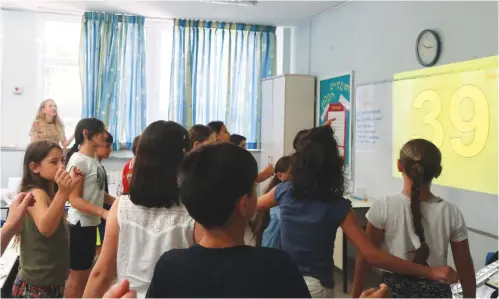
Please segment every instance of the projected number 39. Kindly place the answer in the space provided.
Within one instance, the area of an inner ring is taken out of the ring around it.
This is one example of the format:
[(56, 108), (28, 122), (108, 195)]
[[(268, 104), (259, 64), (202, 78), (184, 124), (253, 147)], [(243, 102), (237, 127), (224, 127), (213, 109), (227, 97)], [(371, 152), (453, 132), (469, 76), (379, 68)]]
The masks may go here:
[[(415, 99), (412, 106), (417, 109), (423, 109), (424, 105), (429, 105), (429, 111), (423, 118), (422, 123), (427, 126), (431, 127), (434, 136), (425, 136), (420, 132), (416, 132), (415, 138), (424, 138), (432, 141), (437, 147), (441, 148), (446, 138), (450, 138), (450, 144), (453, 151), (459, 156), (466, 158), (474, 157), (480, 153), (485, 147), (488, 139), (490, 122), (489, 107), (486, 96), (483, 91), (473, 85), (466, 85), (458, 88), (452, 95), (450, 99), (443, 99), (448, 101), (448, 116), (450, 123), (456, 132), (445, 132), (442, 122), (446, 121), (441, 114), (445, 104), (439, 94), (433, 90), (426, 90), (420, 93)], [(467, 107), (463, 107), (466, 100), (471, 104)]]

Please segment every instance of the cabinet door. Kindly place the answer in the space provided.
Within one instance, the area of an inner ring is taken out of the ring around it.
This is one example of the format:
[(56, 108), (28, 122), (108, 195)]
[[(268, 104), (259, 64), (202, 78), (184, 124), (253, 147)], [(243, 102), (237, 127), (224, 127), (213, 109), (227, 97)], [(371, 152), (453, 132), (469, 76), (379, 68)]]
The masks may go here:
[(268, 80), (264, 80), (262, 83), (262, 101), (261, 124), (261, 150), (259, 167), (262, 169), (267, 165), (272, 152), (273, 142), (272, 143), (273, 125), (273, 80), (272, 79)]
[(287, 97), (286, 92), (287, 78), (283, 76), (275, 78), (273, 85), (273, 107), (272, 116), (273, 120), (272, 147), (272, 162), (275, 164), (284, 154), (284, 142), (285, 120), (285, 114)]

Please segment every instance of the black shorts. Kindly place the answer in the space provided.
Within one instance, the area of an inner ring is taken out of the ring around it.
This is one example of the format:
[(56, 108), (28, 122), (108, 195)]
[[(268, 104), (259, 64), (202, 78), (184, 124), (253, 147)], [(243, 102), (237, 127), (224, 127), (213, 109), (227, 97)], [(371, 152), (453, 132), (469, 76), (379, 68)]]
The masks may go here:
[(76, 225), (69, 225), (70, 239), (70, 269), (75, 270), (87, 270), (91, 269), (96, 252), (97, 226), (82, 227), (79, 221)]
[[(106, 220), (105, 221), (102, 217), (100, 225), (97, 227), (99, 228), (100, 242), (101, 246), (103, 245), (104, 239), (105, 230)], [(105, 203), (104, 202), (103, 208), (109, 211), (111, 207), (112, 206)]]

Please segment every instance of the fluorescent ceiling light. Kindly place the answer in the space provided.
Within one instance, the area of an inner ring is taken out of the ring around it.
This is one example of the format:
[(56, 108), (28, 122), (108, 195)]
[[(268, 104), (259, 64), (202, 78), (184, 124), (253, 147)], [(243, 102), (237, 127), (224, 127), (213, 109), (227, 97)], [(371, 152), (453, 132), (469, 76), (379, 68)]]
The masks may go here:
[(201, 2), (204, 2), (216, 4), (226, 4), (230, 5), (249, 6), (254, 6), (256, 5), (258, 1), (254, 0), (206, 0)]

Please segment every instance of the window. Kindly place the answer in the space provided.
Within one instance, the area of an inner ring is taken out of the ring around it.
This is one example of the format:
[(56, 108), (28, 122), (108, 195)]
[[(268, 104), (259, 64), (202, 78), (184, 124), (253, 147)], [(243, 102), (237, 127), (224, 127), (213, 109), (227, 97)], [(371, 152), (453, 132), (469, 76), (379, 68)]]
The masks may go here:
[(168, 120), (168, 107), (170, 103), (170, 80), (171, 70), (172, 48), (173, 21), (165, 20), (146, 19), (145, 28), (146, 26), (146, 82), (147, 86), (146, 90), (147, 98), (147, 125), (158, 120)]
[(65, 126), (65, 133), (68, 138), (73, 135), (77, 123), (81, 118), (82, 94), (79, 67), (79, 51), (81, 24), (79, 20), (71, 21), (45, 20), (44, 23), (42, 37), (42, 70), (41, 75), (44, 99), (50, 98), (57, 102), (58, 108), (58, 112)]

